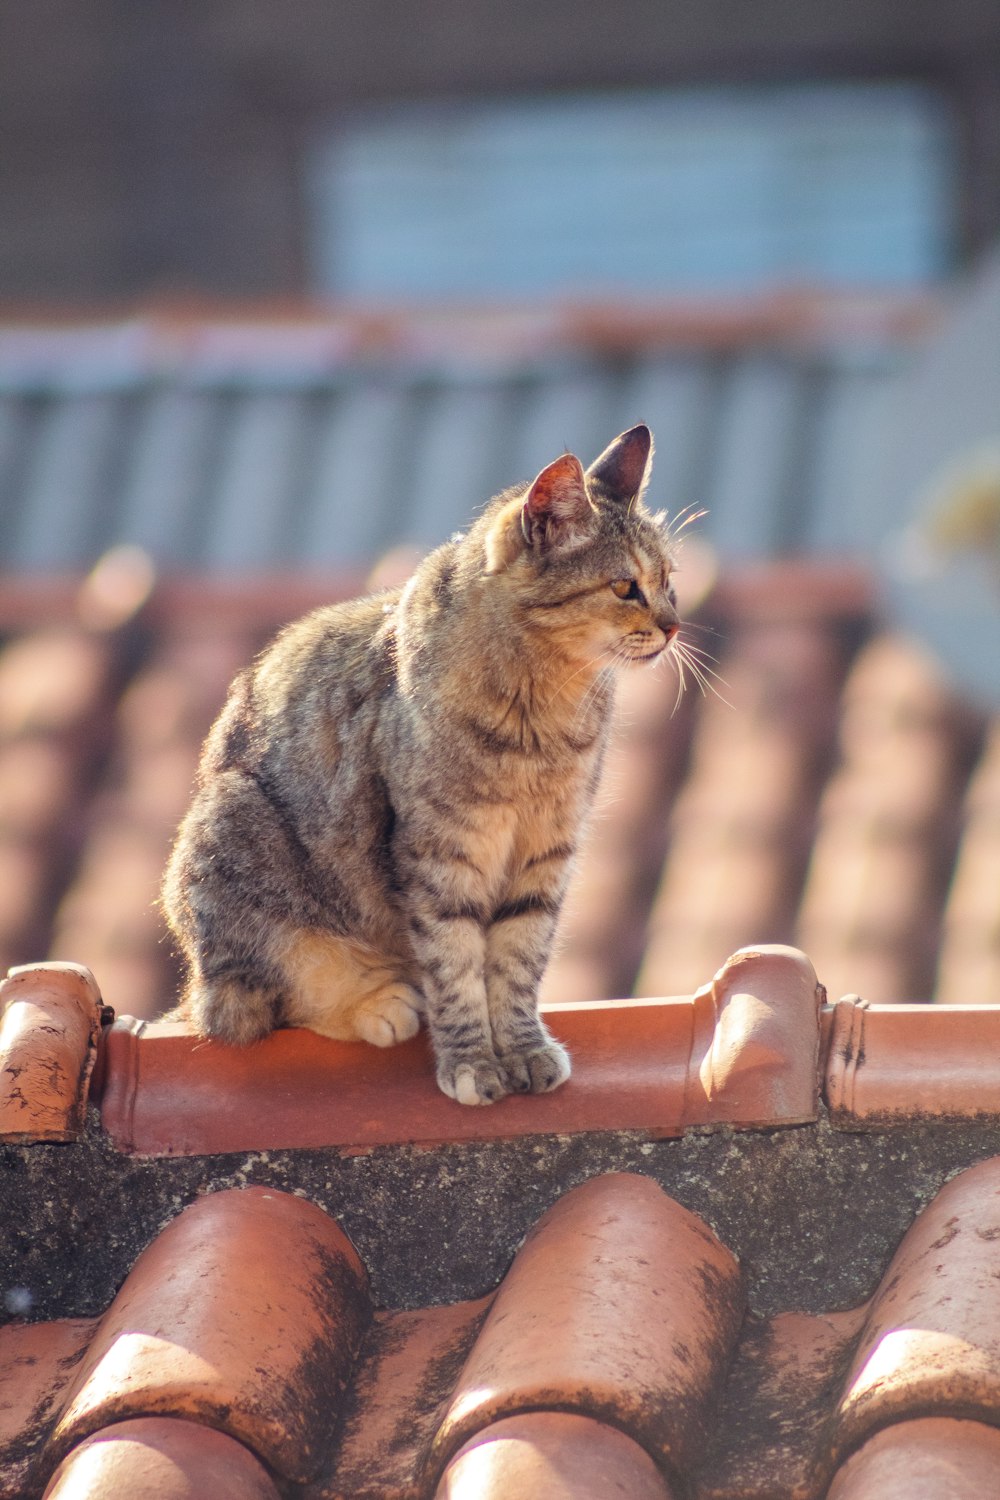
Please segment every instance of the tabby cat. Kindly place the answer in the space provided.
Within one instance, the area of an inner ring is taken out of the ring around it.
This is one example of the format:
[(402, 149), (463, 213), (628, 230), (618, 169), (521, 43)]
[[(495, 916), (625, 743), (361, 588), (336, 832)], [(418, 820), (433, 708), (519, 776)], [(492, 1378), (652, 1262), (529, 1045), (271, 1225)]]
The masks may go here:
[(236, 681), (203, 750), (194, 802), (180, 828), (164, 882), (164, 908), (189, 970), (181, 1013), (205, 1036), (246, 1044), (281, 1026), (305, 1026), (328, 1036), (389, 1046), (413, 1035), (426, 1015), (441, 1089), (465, 1105), (487, 1104), (512, 1091), (545, 1092), (569, 1077), (570, 1060), (538, 1016), (537, 996), (572, 862), (599, 775), (618, 668), (659, 658), (678, 632), (669, 534), (641, 503), (651, 460), (651, 432), (640, 424), (616, 438), (586, 472), (569, 452), (545, 467), (530, 486), (509, 490), (490, 502), (469, 530), (430, 553), (404, 588), (317, 610), (288, 628)]

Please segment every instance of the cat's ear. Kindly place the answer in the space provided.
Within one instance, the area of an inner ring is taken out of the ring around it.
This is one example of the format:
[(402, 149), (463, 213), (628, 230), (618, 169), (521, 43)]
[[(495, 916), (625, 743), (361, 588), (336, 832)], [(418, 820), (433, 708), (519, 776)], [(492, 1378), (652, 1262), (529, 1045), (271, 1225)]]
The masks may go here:
[(590, 533), (594, 511), (587, 494), (586, 480), (582, 465), (574, 455), (567, 453), (545, 467), (538, 475), (523, 498), (512, 502), (501, 511), (487, 539), (487, 573), (501, 572), (525, 548), (541, 553), (583, 542)]
[(601, 486), (610, 498), (618, 503), (627, 504), (642, 496), (649, 478), (653, 448), (652, 434), (646, 424), (640, 424), (617, 436), (587, 470), (587, 477)]
[(524, 538), (530, 546), (544, 548), (571, 539), (586, 527), (594, 512), (587, 495), (584, 471), (578, 459), (570, 453), (566, 453), (544, 468), (535, 479), (524, 500), (521, 510), (521, 527)]

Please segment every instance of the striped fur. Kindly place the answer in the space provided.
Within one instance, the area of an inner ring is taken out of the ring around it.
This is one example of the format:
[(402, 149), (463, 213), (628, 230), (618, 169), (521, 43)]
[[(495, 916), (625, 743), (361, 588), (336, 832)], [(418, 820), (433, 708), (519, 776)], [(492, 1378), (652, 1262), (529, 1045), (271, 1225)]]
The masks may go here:
[(426, 1015), (442, 1090), (465, 1104), (488, 1103), (511, 1091), (549, 1091), (569, 1076), (569, 1060), (538, 1018), (537, 997), (569, 873), (599, 776), (618, 668), (660, 656), (677, 631), (668, 536), (641, 503), (651, 456), (651, 434), (641, 425), (617, 438), (587, 472), (566, 453), (528, 485), (492, 500), (468, 533), (433, 551), (403, 589), (316, 611), (288, 628), (236, 682), (203, 750), (194, 802), (180, 829), (164, 884), (164, 909), (188, 966), (188, 985), (181, 1008), (205, 1035), (245, 1044), (282, 1025), (304, 1025), (329, 1036), (389, 1045), (412, 1035)]

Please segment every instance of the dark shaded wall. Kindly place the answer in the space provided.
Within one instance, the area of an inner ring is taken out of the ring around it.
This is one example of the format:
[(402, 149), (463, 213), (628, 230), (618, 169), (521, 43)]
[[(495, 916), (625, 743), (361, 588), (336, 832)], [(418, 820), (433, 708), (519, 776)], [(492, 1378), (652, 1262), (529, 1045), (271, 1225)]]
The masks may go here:
[(923, 80), (942, 90), (955, 111), (962, 146), (961, 239), (967, 253), (1000, 235), (1000, 9), (995, 0), (808, 0), (625, 0), (615, 5), (574, 0), (427, 0), (377, 0), (346, 4), (323, 0), (38, 0), (0, 0), (0, 302), (86, 302), (170, 291), (247, 296), (302, 293), (306, 288), (304, 153), (316, 131), (345, 113), (380, 100), (589, 87), (817, 78), (893, 77)]

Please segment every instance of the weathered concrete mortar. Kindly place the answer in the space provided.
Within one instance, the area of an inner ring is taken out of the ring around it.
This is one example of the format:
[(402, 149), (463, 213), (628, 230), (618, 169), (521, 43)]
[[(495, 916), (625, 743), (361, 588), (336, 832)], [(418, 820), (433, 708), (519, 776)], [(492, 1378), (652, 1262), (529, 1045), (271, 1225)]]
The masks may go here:
[(400, 1308), (476, 1297), (495, 1287), (527, 1231), (560, 1195), (586, 1178), (609, 1171), (640, 1171), (706, 1220), (745, 1267), (752, 1310), (766, 1315), (791, 1308), (813, 1312), (854, 1306), (871, 1294), (912, 1218), (956, 1171), (1000, 1152), (1000, 1117), (961, 1123), (923, 1122), (853, 1133), (835, 1130), (827, 1123), (739, 1133), (724, 1129), (668, 1140), (611, 1132), (443, 1146), (425, 1150), (399, 1145), (346, 1156), (335, 1150), (292, 1150), (170, 1159), (121, 1156), (106, 1140), (93, 1108), (80, 1143), (0, 1147), (0, 1286), (5, 1318), (24, 1313), (32, 1319), (95, 1315), (106, 1308), (139, 1253), (186, 1204), (201, 1194), (255, 1183), (307, 1196), (337, 1218), (368, 1267), (376, 1305)]

